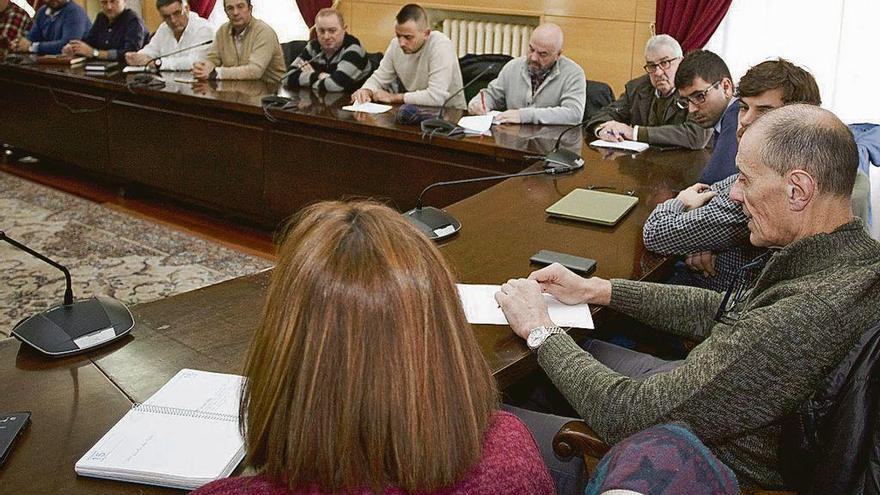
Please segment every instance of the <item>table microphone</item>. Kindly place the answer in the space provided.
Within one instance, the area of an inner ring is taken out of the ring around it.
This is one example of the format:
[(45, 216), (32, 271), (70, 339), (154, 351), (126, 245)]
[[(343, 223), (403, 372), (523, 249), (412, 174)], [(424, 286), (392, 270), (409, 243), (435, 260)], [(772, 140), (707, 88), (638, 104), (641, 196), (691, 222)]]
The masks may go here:
[(589, 123), (589, 121), (585, 121), (570, 126), (563, 130), (558, 136), (552, 151), (544, 156), (545, 163), (545, 167), (552, 168), (561, 168), (574, 170), (584, 166), (584, 160), (578, 153), (565, 149), (560, 149), (561, 139), (567, 133), (572, 130), (583, 126)]
[(570, 172), (576, 170), (581, 167), (556, 167), (532, 172), (524, 172), (447, 181), (433, 183), (424, 188), (418, 197), (416, 207), (402, 214), (408, 221), (433, 240), (441, 240), (458, 232), (462, 226), (454, 216), (443, 210), (430, 206), (422, 207), (422, 199), (425, 193), (431, 189), (437, 187), (505, 179), (509, 178), (542, 175), (555, 175)]
[[(268, 107), (283, 107), (292, 101), (290, 98), (278, 95), (266, 95), (261, 98), (261, 102), (264, 108), (264, 113), (267, 113), (267, 117), (269, 117), (266, 109)], [(301, 70), (303, 66), (311, 62), (313, 56), (308, 59), (303, 59), (301, 63), (297, 66), (283, 74), (279, 81), (279, 85), (284, 86), (288, 78), (297, 71)], [(304, 50), (303, 53), (307, 53)]]
[(443, 119), (443, 114), (445, 107), (451, 99), (475, 83), (485, 74), (494, 68), (496, 64), (489, 64), (487, 67), (475, 76), (458, 90), (452, 93), (442, 104), (435, 118), (428, 119), (421, 122), (421, 128), (423, 132), (430, 135), (439, 134), (449, 136), (458, 126)]
[(157, 73), (159, 72), (163, 58), (175, 55), (200, 47), (213, 43), (213, 40), (206, 40), (206, 41), (165, 54), (161, 54), (158, 56), (151, 59), (144, 65), (148, 67), (150, 63), (154, 63), (155, 68)]
[(12, 331), (12, 335), (37, 350), (52, 357), (59, 357), (87, 351), (116, 340), (128, 333), (134, 326), (133, 318), (129, 310), (121, 301), (105, 296), (95, 296), (89, 299), (74, 301), (71, 277), (67, 268), (60, 264), (7, 236), (0, 230), (0, 239), (62, 271), (66, 281), (63, 303), (31, 316), (15, 325)]

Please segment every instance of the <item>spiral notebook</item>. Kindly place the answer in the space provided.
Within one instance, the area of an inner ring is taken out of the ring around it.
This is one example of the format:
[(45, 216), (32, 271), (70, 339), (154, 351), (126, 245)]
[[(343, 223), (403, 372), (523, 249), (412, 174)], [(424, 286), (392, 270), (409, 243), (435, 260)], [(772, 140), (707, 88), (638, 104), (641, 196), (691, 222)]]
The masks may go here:
[(238, 429), (238, 417), (240, 390), (243, 380), (241, 376), (183, 369), (144, 403), (136, 405), (75, 464), (75, 473), (85, 476), (140, 483), (190, 490), (230, 474), (244, 457), (244, 443)]

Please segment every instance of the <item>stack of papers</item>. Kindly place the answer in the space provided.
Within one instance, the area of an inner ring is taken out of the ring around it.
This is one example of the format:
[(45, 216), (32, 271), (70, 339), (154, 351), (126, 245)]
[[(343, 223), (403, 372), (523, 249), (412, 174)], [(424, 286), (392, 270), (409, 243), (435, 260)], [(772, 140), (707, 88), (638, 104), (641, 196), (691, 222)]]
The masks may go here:
[(373, 114), (380, 114), (389, 111), (393, 106), (368, 102), (362, 102), (342, 107), (343, 110)]
[(636, 152), (640, 152), (645, 150), (650, 146), (646, 143), (626, 140), (619, 142), (606, 141), (599, 139), (590, 143), (590, 146), (609, 148), (618, 149)]
[(240, 376), (183, 369), (146, 401), (131, 410), (74, 465), (78, 475), (134, 482), (191, 490), (217, 479), (229, 476), (244, 456), (244, 443), (239, 432), (238, 414), (241, 386), (244, 378)]
[[(509, 325), (507, 320), (494, 297), (495, 293), (500, 290), (500, 285), (484, 285), (456, 284), (468, 322), (474, 324)], [(551, 295), (543, 294), (547, 303), (551, 320), (559, 326), (593, 329), (594, 325), (588, 304), (566, 305)]]

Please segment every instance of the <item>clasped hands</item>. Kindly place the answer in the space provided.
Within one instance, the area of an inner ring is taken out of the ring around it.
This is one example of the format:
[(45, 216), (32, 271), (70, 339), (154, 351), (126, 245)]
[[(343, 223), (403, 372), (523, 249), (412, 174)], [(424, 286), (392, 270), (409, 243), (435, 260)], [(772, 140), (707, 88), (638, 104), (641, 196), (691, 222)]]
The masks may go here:
[[(717, 191), (711, 190), (709, 185), (701, 183), (697, 183), (679, 192), (676, 198), (684, 205), (686, 211), (688, 211), (702, 207), (717, 195)], [(714, 277), (716, 274), (715, 266), (716, 254), (710, 251), (703, 251), (694, 253), (685, 257), (684, 262), (688, 269), (694, 272), (700, 273), (705, 277)]]
[(94, 49), (88, 44), (80, 40), (72, 40), (62, 48), (62, 53), (66, 55), (77, 56), (84, 56), (91, 57)]
[(572, 305), (584, 303), (603, 305), (609, 305), (611, 298), (611, 283), (607, 280), (596, 277), (584, 278), (577, 275), (558, 263), (555, 263), (531, 273), (527, 278), (512, 279), (503, 284), (495, 295), (495, 299), (501, 308), (515, 334), (525, 339), (531, 331), (538, 327), (553, 325), (542, 292), (552, 295), (565, 304)]

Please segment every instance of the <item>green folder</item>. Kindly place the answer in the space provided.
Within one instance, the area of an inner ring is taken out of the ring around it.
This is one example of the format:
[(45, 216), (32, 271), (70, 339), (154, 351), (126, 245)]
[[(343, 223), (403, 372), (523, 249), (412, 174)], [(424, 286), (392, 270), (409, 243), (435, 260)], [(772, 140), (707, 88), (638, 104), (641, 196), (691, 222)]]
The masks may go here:
[(545, 211), (552, 216), (606, 225), (614, 225), (629, 211), (638, 203), (638, 198), (633, 196), (583, 189), (576, 189), (549, 207)]

